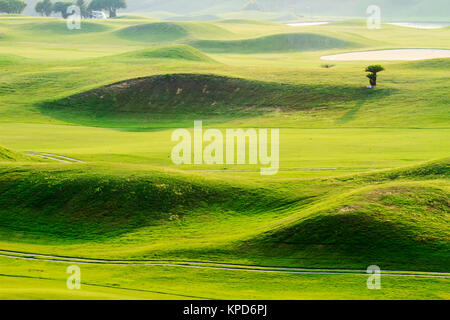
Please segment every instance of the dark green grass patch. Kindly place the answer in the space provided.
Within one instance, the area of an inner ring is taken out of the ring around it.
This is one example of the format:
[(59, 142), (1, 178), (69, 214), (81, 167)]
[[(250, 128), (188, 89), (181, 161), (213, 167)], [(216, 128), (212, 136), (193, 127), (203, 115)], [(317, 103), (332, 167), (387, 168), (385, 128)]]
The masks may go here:
[(272, 261), (279, 259), (278, 263), (289, 264), (304, 261), (322, 265), (364, 268), (373, 264), (379, 265), (382, 269), (397, 268), (419, 268), (423, 270), (449, 271), (450, 259), (450, 198), (448, 193), (440, 189), (429, 187), (399, 185), (376, 188), (358, 195), (347, 198), (329, 209), (322, 210), (287, 227), (267, 233), (242, 245), (240, 250), (251, 252), (259, 259), (268, 259)]
[(135, 229), (181, 219), (186, 215), (202, 215), (229, 214), (236, 211), (242, 214), (252, 214), (275, 209), (292, 201), (279, 194), (259, 189), (253, 189), (213, 182), (192, 180), (168, 174), (154, 172), (146, 174), (128, 175), (101, 172), (80, 167), (79, 169), (51, 170), (3, 170), (0, 174), (0, 227), (1, 231), (17, 232), (48, 237), (57, 237), (62, 240), (91, 240), (120, 235)]
[[(324, 85), (320, 86), (302, 85), (291, 85), (209, 75), (191, 74), (168, 74), (128, 80), (113, 84), (58, 100), (43, 103), (39, 106), (43, 112), (56, 118), (67, 119), (71, 121), (83, 121), (80, 117), (84, 115), (89, 121), (84, 123), (94, 123), (97, 118), (98, 125), (102, 126), (103, 121), (116, 117), (132, 117), (136, 115), (151, 115), (155, 119), (167, 117), (173, 119), (198, 119), (199, 115), (204, 118), (213, 117), (221, 117), (225, 119), (242, 118), (273, 112), (295, 110), (304, 110), (314, 108), (328, 108), (330, 104), (343, 103), (359, 99), (373, 99), (388, 94), (389, 90), (368, 91), (359, 87)], [(76, 117), (69, 116), (76, 111)]]

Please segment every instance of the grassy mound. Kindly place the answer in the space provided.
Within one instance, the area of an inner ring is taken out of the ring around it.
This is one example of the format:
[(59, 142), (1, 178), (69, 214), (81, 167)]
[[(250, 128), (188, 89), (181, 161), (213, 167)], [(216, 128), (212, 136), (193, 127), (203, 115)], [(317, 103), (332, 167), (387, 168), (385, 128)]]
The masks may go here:
[(127, 27), (118, 31), (117, 36), (124, 39), (129, 40), (142, 42), (159, 43), (165, 43), (174, 41), (182, 39), (188, 36), (188, 31), (184, 28), (178, 24), (174, 23), (166, 22), (158, 22), (156, 23), (142, 24), (134, 26)]
[(353, 43), (335, 38), (330, 37), (317, 34), (301, 33), (287, 33), (285, 34), (279, 34), (252, 39), (240, 40), (219, 41), (213, 40), (200, 40), (192, 42), (193, 46), (203, 51), (215, 53), (243, 53), (247, 54), (254, 53), (293, 52), (302, 51), (313, 51), (352, 47), (358, 47)]
[(198, 215), (206, 219), (218, 214), (255, 214), (262, 211), (271, 210), (284, 203), (283, 196), (267, 191), (232, 185), (225, 183), (193, 178), (155, 171), (143, 173), (117, 172), (109, 169), (83, 167), (83, 172), (79, 168), (65, 169), (38, 170), (28, 169), (21, 170), (4, 168), (0, 170), (0, 231), (16, 232), (43, 237), (56, 237), (61, 240), (90, 240), (119, 235), (142, 227), (159, 225), (180, 220), (189, 215)]
[[(448, 191), (431, 185), (417, 183), (409, 184), (398, 183), (367, 189), (335, 202), (292, 224), (265, 234), (246, 243), (245, 250), (251, 250), (257, 255), (284, 260), (310, 260), (322, 265), (365, 268), (372, 264), (378, 264), (382, 269), (397, 268), (418, 267), (424, 270), (449, 270), (450, 254), (450, 197)], [(270, 255), (266, 249), (270, 247)]]
[(56, 101), (46, 103), (42, 105), (44, 110), (51, 111), (76, 110), (98, 115), (117, 114), (140, 114), (144, 113), (153, 114), (230, 115), (259, 114), (280, 109), (305, 109), (317, 106), (327, 106), (328, 101), (346, 101), (356, 99), (363, 89), (350, 87), (341, 87), (337, 88), (325, 86), (320, 88), (313, 88), (305, 86), (286, 85), (210, 75), (188, 74), (174, 74), (172, 75), (163, 75), (127, 80)]
[(141, 42), (156, 43), (165, 43), (177, 41), (185, 39), (195, 39), (226, 38), (234, 35), (230, 32), (213, 24), (201, 22), (156, 22), (154, 23), (143, 24), (127, 27), (116, 32), (117, 36), (124, 39)]
[(196, 49), (186, 45), (171, 45), (169, 46), (164, 46), (152, 47), (148, 49), (130, 52), (125, 54), (119, 55), (120, 58), (127, 57), (127, 58), (148, 59), (169, 59), (182, 60), (202, 62), (213, 62), (215, 61), (204, 54), (200, 51)]
[(111, 27), (105, 24), (90, 22), (83, 21), (81, 29), (74, 29), (72, 30), (67, 27), (66, 21), (51, 21), (53, 22), (39, 23), (33, 23), (28, 26), (28, 30), (34, 33), (53, 35), (76, 35), (81, 34), (94, 33), (105, 32), (111, 29)]
[(12, 162), (31, 161), (36, 161), (35, 159), (26, 155), (16, 152), (10, 150), (2, 147), (0, 145), (0, 162)]

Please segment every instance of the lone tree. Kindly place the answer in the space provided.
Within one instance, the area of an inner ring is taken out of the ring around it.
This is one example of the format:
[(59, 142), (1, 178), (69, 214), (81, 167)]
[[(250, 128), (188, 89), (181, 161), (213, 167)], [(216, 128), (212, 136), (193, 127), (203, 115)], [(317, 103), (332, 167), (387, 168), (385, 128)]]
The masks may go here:
[(117, 16), (117, 10), (119, 9), (123, 9), (127, 8), (126, 1), (124, 0), (92, 0), (92, 1), (89, 5), (89, 9), (90, 11), (95, 10), (105, 10), (109, 11), (110, 18), (113, 18)]
[(51, 1), (49, 0), (45, 0), (38, 2), (35, 7), (35, 11), (43, 16), (50, 16), (53, 10), (53, 5)]
[(24, 1), (20, 0), (0, 0), (0, 13), (3, 12), (3, 13), (12, 14), (21, 14), (27, 5)]
[(83, 0), (77, 0), (76, 5), (80, 8), (80, 12), (82, 17), (85, 18), (89, 17), (89, 14), (87, 6), (85, 1)]
[(386, 70), (380, 65), (370, 65), (372, 66), (368, 66), (365, 71), (370, 73), (366, 76), (370, 79), (370, 86), (371, 84), (374, 88), (377, 84), (377, 73)]
[(53, 6), (53, 11), (57, 13), (61, 13), (62, 17), (65, 19), (67, 19), (69, 15), (67, 11), (68, 8), (74, 4), (71, 2), (56, 2)]

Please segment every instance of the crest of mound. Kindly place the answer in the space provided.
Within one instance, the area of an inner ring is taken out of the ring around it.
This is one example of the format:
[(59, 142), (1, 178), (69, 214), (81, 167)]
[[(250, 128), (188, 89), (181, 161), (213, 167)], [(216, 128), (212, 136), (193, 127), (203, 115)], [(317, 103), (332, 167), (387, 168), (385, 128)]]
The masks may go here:
[(218, 53), (240, 53), (244, 54), (259, 53), (292, 52), (311, 51), (316, 51), (354, 47), (358, 47), (358, 44), (336, 38), (331, 37), (318, 34), (308, 33), (284, 33), (250, 39), (221, 41), (213, 40), (203, 40), (193, 41), (191, 45), (205, 52)]
[(82, 28), (78, 29), (69, 29), (66, 22), (62, 21), (51, 21), (53, 22), (37, 23), (32, 23), (28, 25), (28, 29), (33, 33), (45, 34), (58, 36), (59, 35), (73, 35), (95, 33), (99, 33), (108, 31), (112, 29), (112, 27), (108, 25), (100, 23), (93, 22), (83, 21)]
[(165, 22), (159, 22), (153, 23), (143, 24), (127, 27), (118, 31), (117, 36), (124, 39), (129, 40), (142, 42), (159, 43), (169, 42), (178, 40), (188, 36), (188, 31), (177, 23)]
[(364, 188), (360, 191), (334, 201), (328, 201), (329, 206), (324, 205), (319, 209), (289, 225), (266, 233), (248, 242), (246, 248), (252, 248), (257, 252), (265, 247), (270, 247), (282, 257), (298, 258), (315, 256), (318, 260), (327, 261), (332, 260), (335, 255), (339, 256), (341, 265), (360, 263), (365, 266), (370, 265), (369, 261), (375, 261), (389, 268), (402, 268), (410, 263), (411, 256), (415, 257), (417, 264), (426, 263), (431, 270), (447, 270), (450, 230), (448, 226), (450, 219), (449, 194), (443, 189), (423, 183), (399, 184), (370, 188)]
[(193, 39), (207, 39), (228, 38), (234, 35), (232, 33), (216, 25), (204, 22), (155, 22), (153, 23), (141, 24), (124, 28), (116, 32), (118, 37), (128, 40), (140, 42), (155, 43), (168, 43), (183, 40), (188, 38)]
[[(305, 85), (292, 85), (258, 81), (214, 75), (194, 74), (167, 74), (127, 80), (116, 83), (71, 96), (60, 100), (45, 103), (43, 107), (48, 110), (58, 111), (69, 110), (97, 115), (152, 114), (203, 115), (222, 115), (255, 114), (288, 109), (306, 109), (324, 102), (324, 96)], [(327, 95), (326, 99), (338, 100), (351, 98), (357, 96), (356, 88), (349, 87), (342, 87), (337, 95)], [(345, 90), (346, 94), (342, 95)]]
[(183, 60), (201, 62), (215, 62), (215, 61), (200, 51), (196, 49), (186, 45), (171, 45), (167, 46), (162, 46), (154, 47), (147, 49), (135, 51), (120, 55), (119, 54), (120, 58), (126, 57), (140, 59), (168, 59)]

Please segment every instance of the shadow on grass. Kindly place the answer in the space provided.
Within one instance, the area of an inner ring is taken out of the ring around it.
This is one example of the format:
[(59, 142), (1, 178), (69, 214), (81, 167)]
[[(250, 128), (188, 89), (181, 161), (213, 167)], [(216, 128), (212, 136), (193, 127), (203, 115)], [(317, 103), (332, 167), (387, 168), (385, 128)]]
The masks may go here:
[(370, 99), (378, 99), (392, 92), (392, 90), (384, 89), (369, 91), (361, 87), (337, 85), (296, 85), (257, 81), (212, 75), (192, 74), (168, 74), (127, 80), (54, 101), (48, 101), (38, 105), (41, 112), (56, 119), (86, 126), (104, 127), (127, 131), (153, 131), (165, 129), (192, 126), (194, 120), (206, 120), (212, 123), (223, 123), (231, 120), (251, 118), (274, 112), (287, 112), (320, 108), (332, 108), (336, 104), (342, 105), (356, 101), (361, 104)]

